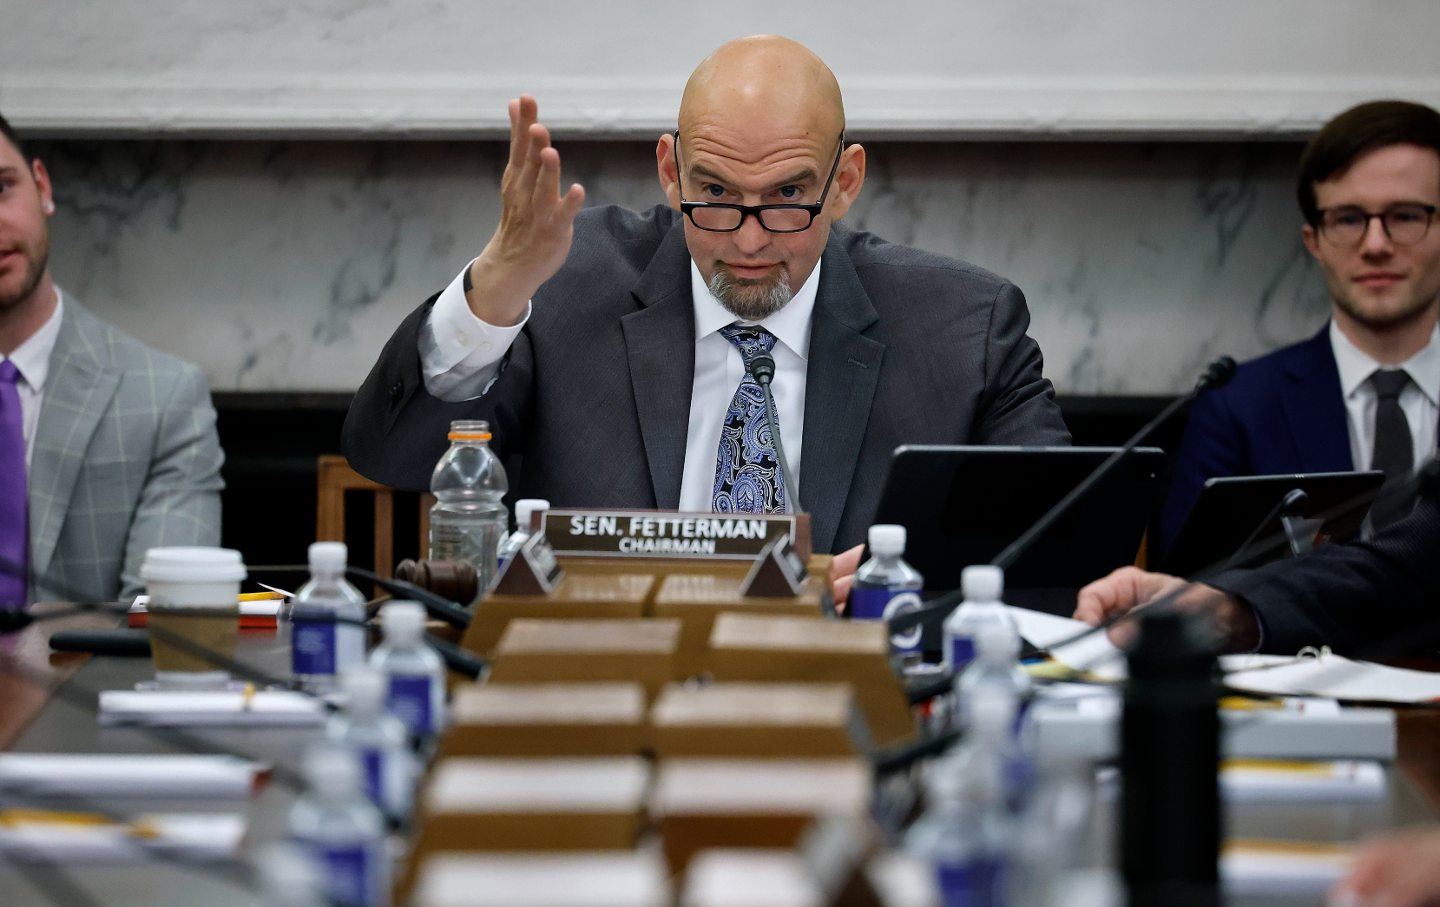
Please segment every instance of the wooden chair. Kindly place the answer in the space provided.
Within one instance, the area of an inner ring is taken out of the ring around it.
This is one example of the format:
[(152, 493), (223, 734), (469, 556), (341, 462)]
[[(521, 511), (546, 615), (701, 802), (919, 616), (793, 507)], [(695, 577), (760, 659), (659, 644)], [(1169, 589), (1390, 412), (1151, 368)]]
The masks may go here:
[[(391, 578), (395, 566), (394, 545), (394, 489), (363, 477), (353, 469), (342, 455), (319, 455), (317, 462), (317, 540), (346, 541), (345, 496), (347, 491), (366, 491), (374, 494), (373, 572), (382, 577)], [(419, 496), (419, 551), (422, 557), (428, 546), (428, 517), (435, 498), (427, 492)]]

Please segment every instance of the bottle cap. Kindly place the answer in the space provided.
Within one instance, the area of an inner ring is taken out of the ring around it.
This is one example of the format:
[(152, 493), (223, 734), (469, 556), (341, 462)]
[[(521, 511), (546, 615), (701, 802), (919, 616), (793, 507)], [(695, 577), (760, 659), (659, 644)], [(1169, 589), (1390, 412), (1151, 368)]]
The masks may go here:
[(991, 662), (1004, 662), (1013, 661), (1018, 657), (1020, 650), (1020, 638), (1015, 628), (1007, 622), (996, 621), (979, 627), (975, 637), (976, 656)]
[(891, 555), (899, 555), (904, 553), (907, 539), (906, 529), (903, 525), (885, 524), (877, 524), (870, 527), (868, 535), (868, 539), (872, 554)]
[(419, 640), (423, 630), (426, 618), (426, 611), (418, 602), (399, 600), (387, 603), (380, 609), (380, 622), (386, 640), (407, 641)]
[(484, 420), (452, 420), (447, 436), (449, 440), (488, 441), (492, 438), (488, 423)]
[(964, 568), (962, 572), (961, 583), (964, 598), (969, 601), (999, 601), (1003, 593), (1003, 571), (1000, 567), (992, 565), (972, 565)]
[(335, 541), (320, 541), (311, 544), (308, 549), (308, 562), (312, 571), (321, 570), (332, 572), (343, 572), (347, 565), (348, 559), (348, 549), (346, 543)]
[(341, 684), (346, 697), (346, 712), (354, 716), (369, 718), (379, 714), (385, 709), (388, 690), (387, 678), (380, 672), (364, 665), (342, 673)]
[(521, 499), (515, 503), (516, 523), (518, 529), (527, 531), (532, 529), (533, 518), (536, 513), (543, 513), (549, 510), (551, 506), (550, 501), (543, 499)]
[(244, 579), (247, 574), (239, 550), (197, 546), (153, 547), (147, 551), (141, 566), (141, 576), (147, 582), (193, 583), (200, 582), (237, 582)]
[(361, 775), (359, 762), (352, 753), (333, 745), (321, 745), (308, 750), (304, 758), (304, 775), (308, 788), (323, 799), (341, 799), (354, 793), (360, 789)]

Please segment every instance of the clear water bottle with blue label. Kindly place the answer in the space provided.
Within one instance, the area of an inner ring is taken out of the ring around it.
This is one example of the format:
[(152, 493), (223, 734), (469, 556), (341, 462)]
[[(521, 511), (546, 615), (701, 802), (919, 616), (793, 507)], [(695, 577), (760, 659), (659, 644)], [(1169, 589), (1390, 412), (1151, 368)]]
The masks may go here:
[(502, 572), (508, 564), (535, 532), (532, 527), (536, 518), (543, 518), (543, 514), (550, 509), (550, 501), (543, 499), (527, 499), (518, 500), (515, 505), (516, 530), (508, 536), (500, 546), (498, 558), (497, 573)]
[[(849, 596), (848, 611), (853, 620), (887, 620), (922, 607), (920, 594), (924, 586), (923, 576), (903, 559), (907, 538), (906, 529), (903, 525), (879, 524), (870, 527), (868, 536), (871, 558), (857, 569)], [(892, 646), (897, 652), (918, 660), (922, 631), (918, 626), (908, 631), (892, 635)]]
[(353, 755), (330, 745), (308, 751), (303, 768), (308, 787), (290, 813), (290, 835), (322, 869), (328, 903), (345, 907), (384, 907), (389, 904), (390, 870), (384, 819), (362, 791), (360, 765)]
[(356, 756), (361, 764), (363, 788), (373, 802), (392, 823), (403, 823), (410, 817), (417, 769), (405, 725), (387, 709), (388, 687), (387, 678), (372, 668), (363, 666), (342, 675), (341, 684), (345, 696), (343, 708), (331, 717), (326, 730), (327, 739)]
[[(934, 760), (926, 773), (927, 808), (907, 833), (905, 840), (905, 850), (933, 867), (943, 907), (1001, 907), (1007, 885), (1005, 872), (1014, 822), (1006, 804), (1003, 755), (989, 738), (969, 738), (957, 752)], [(989, 708), (988, 701), (977, 708), (983, 712)], [(982, 703), (990, 697), (981, 695)]]
[(328, 692), (336, 688), (338, 673), (363, 665), (365, 657), (365, 598), (345, 577), (348, 553), (344, 542), (316, 542), (309, 546), (308, 555), (311, 577), (300, 589), (290, 609), (292, 628), (292, 672), (305, 687), (315, 692)]
[(992, 565), (976, 565), (963, 568), (961, 582), (964, 600), (944, 622), (944, 664), (951, 675), (959, 675), (975, 658), (976, 638), (986, 625), (1004, 624), (1014, 631), (1015, 625), (1001, 599), (1003, 591), (1003, 570)]
[(388, 709), (404, 724), (411, 735), (424, 738), (432, 737), (444, 728), (445, 720), (445, 669), (440, 657), (426, 645), (423, 639), (425, 611), (419, 603), (408, 601), (393, 601), (382, 607), (380, 613), (383, 641), (371, 654), (369, 665), (387, 677)]
[(488, 446), (492, 436), (486, 421), (457, 420), (451, 423), (448, 438), (452, 445), (437, 463), (432, 473), (430, 488), (437, 500), (430, 513), (428, 558), (432, 560), (463, 560), (473, 563), (477, 573), (477, 598), (487, 591), (496, 574), (498, 548), (508, 523), (508, 513), (502, 499), (509, 489), (504, 467)]
[(329, 907), (322, 867), (304, 850), (282, 840), (276, 840), (255, 849), (249, 861), (253, 878), (258, 881), (258, 890), (252, 907)]
[(1014, 625), (1008, 620), (989, 623), (980, 627), (975, 638), (975, 657), (954, 680), (957, 724), (963, 729), (969, 726), (969, 706), (977, 690), (983, 687), (1000, 688), (1017, 703), (1015, 727), (1017, 732), (1033, 690), (1033, 682), (1019, 660), (1021, 641)]

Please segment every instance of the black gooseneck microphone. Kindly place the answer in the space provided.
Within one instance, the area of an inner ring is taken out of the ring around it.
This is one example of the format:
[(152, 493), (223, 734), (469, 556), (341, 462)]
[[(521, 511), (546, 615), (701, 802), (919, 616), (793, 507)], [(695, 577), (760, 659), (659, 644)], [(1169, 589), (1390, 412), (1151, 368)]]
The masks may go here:
[(783, 446), (778, 418), (771, 389), (776, 367), (773, 356), (767, 352), (761, 351), (752, 358), (749, 365), (750, 374), (762, 391), (771, 432), (785, 487), (785, 513), (803, 512), (799, 499), (798, 487), (790, 470)]
[[(1159, 616), (1172, 611), (1183, 592), (1193, 584), (1230, 568), (1232, 560), (1241, 560), (1289, 544), (1289, 538), (1285, 532), (1274, 532), (1264, 537), (1254, 538), (1234, 556), (1212, 564), (1196, 572), (1190, 584), (1126, 612), (1117, 614), (1052, 645), (1051, 649), (1062, 648), (1120, 623), (1143, 621), (1147, 615)], [(958, 730), (948, 730), (871, 756), (877, 775), (893, 773), (945, 750), (963, 736)], [(1401, 651), (1440, 642), (1440, 618), (1418, 626), (1403, 627), (1391, 634), (1359, 646), (1351, 657), (1391, 657)], [(1440, 458), (1430, 458), (1398, 493), (1415, 495), (1440, 494)], [(953, 678), (946, 676), (912, 685), (907, 691), (910, 702), (918, 704), (950, 690)], [(917, 612), (899, 616), (890, 626), (896, 632), (902, 632), (919, 623), (923, 616)], [(1318, 516), (1325, 518), (1348, 509), (1356, 502), (1353, 498), (1339, 503)], [(1078, 680), (1091, 665), (1075, 668), (1067, 675), (1054, 680)]]
[(1202, 393), (1223, 386), (1234, 376), (1237, 366), (1235, 360), (1227, 355), (1218, 358), (1208, 365), (1191, 391), (1178, 397), (1144, 425), (1108, 457), (1024, 533), (999, 553), (991, 563), (1004, 569), (1009, 569), (1027, 549), (1096, 484), (1113, 470), (1118, 463), (1175, 413), (1189, 404)]
[[(1219, 357), (1209, 364), (1190, 391), (1176, 398), (1158, 414), (1147, 422), (1029, 528), (998, 554), (990, 563), (1007, 570), (1079, 500), (1160, 426), (1201, 394), (1224, 385), (1234, 376), (1238, 364), (1229, 355)], [(955, 590), (936, 599), (920, 609), (898, 616), (890, 624), (891, 633), (901, 632), (920, 624), (928, 625), (943, 621), (963, 600), (963, 591)]]

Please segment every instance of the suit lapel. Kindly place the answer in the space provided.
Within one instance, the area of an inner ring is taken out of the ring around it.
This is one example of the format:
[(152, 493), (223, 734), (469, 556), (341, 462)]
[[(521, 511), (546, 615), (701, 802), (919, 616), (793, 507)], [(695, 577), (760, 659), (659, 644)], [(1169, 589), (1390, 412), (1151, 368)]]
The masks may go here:
[(75, 488), (77, 477), (91, 440), (118, 387), (121, 373), (110, 367), (103, 353), (103, 339), (94, 320), (68, 296), (42, 400), (28, 482), (30, 511), (31, 567), (34, 575), (42, 575), (48, 570)]
[(800, 482), (801, 503), (812, 516), (812, 541), (815, 551), (829, 551), (842, 518), (876, 392), (885, 345), (862, 333), (879, 319), (848, 257), (833, 233), (822, 263), (821, 280), (814, 310), (807, 371), (803, 451)]
[(1338, 371), (1330, 344), (1327, 325), (1315, 337), (1298, 347), (1284, 367), (1287, 380), (1282, 392), (1284, 413), (1302, 472), (1349, 471), (1353, 469), (1346, 412)]
[(621, 318), (632, 391), (657, 507), (670, 510), (678, 507), (685, 457), (694, 370), (695, 342), (694, 313), (690, 290), (690, 260), (680, 220), (676, 222), (632, 292), (642, 308)]

